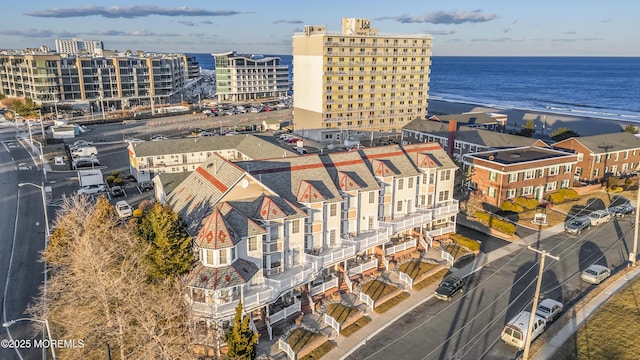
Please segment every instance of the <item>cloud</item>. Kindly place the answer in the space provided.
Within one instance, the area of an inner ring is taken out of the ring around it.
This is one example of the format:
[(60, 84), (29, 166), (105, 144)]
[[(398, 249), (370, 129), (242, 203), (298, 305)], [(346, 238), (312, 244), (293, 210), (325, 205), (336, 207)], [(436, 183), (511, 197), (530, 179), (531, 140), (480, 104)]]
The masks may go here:
[(480, 10), (472, 10), (474, 11), (456, 12), (452, 12), (438, 11), (415, 17), (407, 15), (403, 15), (390, 17), (381, 17), (375, 20), (393, 20), (402, 23), (421, 23), (444, 24), (480, 23), (489, 21), (497, 18), (497, 15), (488, 13), (484, 13)]
[(29, 38), (40, 38), (63, 37), (72, 37), (76, 35), (65, 31), (63, 32), (56, 32), (49, 30), (40, 30), (31, 28), (33, 29), (19, 30), (4, 30), (0, 31), (0, 35), (13, 36), (19, 36)]
[(556, 42), (569, 42), (588, 41), (601, 41), (604, 39), (602, 38), (555, 38), (557, 39), (552, 39), (549, 41)]
[(122, 36), (143, 37), (151, 37), (155, 36), (170, 37), (176, 37), (182, 35), (175, 33), (155, 33), (150, 31), (146, 30), (140, 30), (136, 31), (128, 32), (117, 30), (94, 31), (85, 33), (86, 35), (95, 36)]
[(278, 20), (273, 21), (273, 24), (301, 24), (304, 22), (301, 20), (297, 20), (293, 19), (289, 20), (280, 19)]
[(524, 41), (521, 39), (516, 39), (508, 37), (501, 37), (499, 38), (479, 38), (471, 39), (472, 42), (517, 42)]
[(206, 24), (208, 25), (213, 24), (213, 22), (208, 20), (201, 21), (202, 24)]
[(129, 18), (129, 19), (154, 15), (165, 16), (231, 16), (240, 14), (240, 12), (228, 10), (212, 11), (199, 8), (180, 7), (174, 8), (164, 8), (156, 6), (139, 5), (131, 6), (119, 6), (105, 7), (92, 5), (87, 7), (67, 8), (57, 8), (28, 12), (25, 15), (36, 17), (57, 18), (70, 18), (75, 17), (98, 16), (109, 18)]
[(503, 33), (508, 33), (513, 29), (511, 28), (505, 28), (504, 30), (503, 28)]
[(178, 21), (178, 23), (183, 24), (183, 25), (192, 27), (195, 26), (195, 23), (191, 21)]
[(568, 35), (575, 35), (576, 33), (576, 31), (566, 31), (568, 32), (564, 32), (563, 34)]
[(435, 30), (433, 31), (427, 31), (428, 34), (435, 35), (451, 35), (456, 33), (455, 30)]

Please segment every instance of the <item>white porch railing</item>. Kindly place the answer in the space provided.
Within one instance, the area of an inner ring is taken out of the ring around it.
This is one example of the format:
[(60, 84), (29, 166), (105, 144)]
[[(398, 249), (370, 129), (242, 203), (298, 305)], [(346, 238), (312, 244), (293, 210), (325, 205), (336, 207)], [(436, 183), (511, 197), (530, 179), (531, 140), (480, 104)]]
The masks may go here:
[(314, 273), (314, 268), (308, 268), (291, 274), (279, 274), (275, 276), (268, 278), (264, 279), (266, 285), (273, 288), (275, 296), (273, 300), (283, 292), (292, 289), (309, 281)]
[(380, 223), (392, 227), (392, 233), (395, 233), (420, 226), (430, 222), (438, 217), (451, 214), (456, 214), (459, 210), (459, 200), (454, 200), (430, 209), (417, 208), (415, 214), (410, 214), (398, 220), (393, 220)]
[(274, 324), (282, 320), (287, 318), (288, 316), (292, 315), (301, 311), (301, 303), (298, 301), (293, 304), (274, 314), (270, 315), (270, 319), (269, 323)]
[(191, 302), (191, 307), (192, 311), (196, 314), (201, 314), (209, 316), (220, 317), (225, 315), (229, 315), (233, 313), (239, 302), (239, 300), (235, 300), (224, 304), (217, 304), (194, 301)]
[(333, 279), (327, 282), (323, 282), (322, 284), (316, 286), (311, 289), (311, 295), (313, 296), (318, 294), (323, 293), (328, 290), (335, 287), (338, 287), (338, 280), (335, 276)]
[(390, 264), (389, 260), (387, 259), (386, 255), (381, 257), (382, 258), (382, 262), (385, 267), (386, 270), (389, 270)]
[(371, 308), (371, 310), (373, 310), (375, 305), (375, 303), (373, 299), (363, 292), (360, 292), (359, 296), (359, 300), (361, 301)]
[(315, 314), (315, 304), (312, 298), (312, 296), (308, 295), (307, 296), (307, 297), (309, 304), (311, 308), (312, 314)]
[(451, 266), (453, 266), (454, 260), (453, 256), (448, 252), (444, 250), (442, 250), (441, 253), (441, 258), (447, 261), (450, 265)]
[(353, 283), (350, 279), (348, 275), (348, 273), (345, 277), (344, 275), (345, 283), (349, 289), (350, 292), (353, 292)]
[(278, 342), (279, 349), (287, 354), (288, 358), (292, 360), (297, 360), (297, 356), (296, 354), (287, 342), (280, 338)]
[(427, 252), (429, 248), (429, 244), (425, 241), (423, 237), (421, 237), (419, 241), (420, 241), (420, 245), (423, 247), (425, 252)]
[(407, 274), (401, 271), (399, 273), (399, 280), (406, 282), (410, 289), (412, 289), (413, 283), (413, 279)]
[(373, 260), (362, 264), (357, 266), (350, 269), (348, 269), (348, 275), (351, 276), (358, 274), (361, 274), (371, 269), (377, 268), (378, 264), (378, 260), (377, 258), (373, 258)]
[(336, 332), (338, 336), (340, 333), (340, 329), (341, 325), (332, 317), (328, 314), (325, 313), (323, 319), (323, 321), (333, 328)]
[(304, 258), (306, 263), (312, 264), (314, 271), (318, 271), (326, 267), (347, 259), (355, 255), (356, 253), (356, 246), (351, 244), (344, 246), (338, 248), (333, 248), (329, 249), (327, 254), (315, 256), (315, 255), (305, 253), (305, 257)]
[(371, 232), (362, 233), (352, 237), (348, 239), (352, 241), (356, 244), (358, 252), (363, 251), (382, 244), (386, 243), (393, 234), (391, 227), (381, 227), (380, 229), (375, 231)]
[(416, 247), (417, 243), (416, 239), (412, 239), (412, 240), (407, 241), (397, 245), (390, 247), (385, 250), (385, 255), (391, 255), (396, 253), (402, 251), (415, 247)]
[(244, 296), (243, 303), (244, 308), (250, 308), (257, 305), (262, 305), (271, 301), (275, 298), (273, 288), (266, 288), (268, 289), (261, 290), (253, 294), (248, 295)]
[(441, 236), (442, 235), (455, 232), (455, 225), (451, 225), (446, 227), (434, 230), (429, 230), (428, 233), (431, 237)]

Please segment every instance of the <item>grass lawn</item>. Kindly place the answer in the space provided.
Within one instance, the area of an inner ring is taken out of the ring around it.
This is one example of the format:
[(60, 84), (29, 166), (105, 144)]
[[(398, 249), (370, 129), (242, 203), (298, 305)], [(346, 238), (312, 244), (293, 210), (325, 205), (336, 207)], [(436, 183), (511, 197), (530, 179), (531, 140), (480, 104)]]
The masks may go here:
[(310, 360), (319, 359), (325, 355), (330, 351), (336, 346), (333, 342), (329, 341), (327, 341), (321, 345), (305, 356), (300, 359), (303, 360)]
[(343, 329), (341, 329), (340, 334), (346, 337), (348, 337), (368, 324), (371, 320), (370, 318), (363, 316), (354, 323)]
[(373, 280), (364, 284), (361, 291), (368, 295), (372, 300), (376, 301), (381, 298), (389, 294), (390, 294), (398, 289), (396, 286), (377, 280)]
[(298, 352), (308, 344), (311, 343), (321, 337), (323, 335), (319, 333), (312, 332), (303, 328), (296, 328), (288, 335), (287, 342), (291, 347), (294, 351)]
[(409, 293), (403, 292), (398, 295), (392, 298), (380, 305), (375, 307), (374, 311), (379, 314), (385, 313), (387, 311), (406, 299), (411, 295), (407, 294)]
[(637, 279), (622, 289), (590, 317), (577, 332), (560, 349), (553, 357), (553, 359), (565, 360), (584, 359), (588, 360), (593, 359), (638, 359), (640, 352), (640, 342), (638, 336), (640, 329), (640, 306), (638, 302), (638, 293), (640, 293), (640, 279)]
[(414, 260), (400, 265), (399, 270), (407, 274), (414, 280), (423, 274), (433, 269), (440, 265), (436, 264), (428, 263), (417, 260)]
[(457, 259), (465, 255), (470, 253), (466, 248), (461, 246), (457, 244), (453, 244), (445, 246), (445, 250), (455, 258), (453, 259)]
[(340, 324), (344, 323), (347, 319), (358, 312), (358, 309), (351, 307), (346, 306), (338, 303), (332, 303), (327, 308), (327, 313), (336, 320)]
[(441, 281), (448, 272), (450, 270), (446, 269), (444, 269), (436, 273), (417, 283), (413, 284), (413, 290), (421, 290), (427, 287), (436, 283), (440, 283)]

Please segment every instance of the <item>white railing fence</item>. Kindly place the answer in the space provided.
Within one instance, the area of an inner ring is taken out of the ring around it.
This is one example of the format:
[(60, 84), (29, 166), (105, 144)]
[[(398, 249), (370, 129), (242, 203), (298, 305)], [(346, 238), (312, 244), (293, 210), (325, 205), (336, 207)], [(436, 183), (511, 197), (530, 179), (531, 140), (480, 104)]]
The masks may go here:
[(386, 270), (390, 270), (389, 265), (390, 267), (390, 263), (388, 258), (387, 260), (386, 254), (385, 256), (381, 256), (382, 262), (385, 267)]
[(340, 330), (341, 326), (333, 317), (328, 314), (324, 314), (323, 321), (326, 323), (334, 329), (338, 335), (340, 334)]
[(357, 266), (352, 268), (348, 270), (348, 275), (351, 276), (364, 273), (365, 272), (371, 269), (377, 268), (378, 264), (378, 262), (377, 258), (374, 258), (373, 260)]
[(450, 265), (451, 266), (453, 266), (454, 260), (453, 256), (451, 254), (444, 250), (442, 250), (441, 253), (441, 258), (447, 261)]
[(420, 238), (420, 243), (422, 247), (423, 247), (425, 252), (427, 252), (429, 248), (429, 244), (425, 241), (423, 237)]
[(353, 292), (353, 283), (350, 279), (347, 273), (344, 275), (345, 283), (349, 289), (350, 292)]
[(301, 311), (301, 304), (298, 300), (298, 302), (296, 302), (292, 305), (274, 314), (270, 315), (270, 324), (274, 324), (286, 318), (291, 315)]
[(323, 293), (328, 290), (335, 287), (338, 287), (338, 280), (335, 276), (333, 279), (327, 282), (323, 282), (322, 284), (315, 286), (311, 289), (311, 295), (313, 296), (318, 294)]
[(416, 238), (411, 240), (407, 241), (397, 245), (390, 247), (385, 250), (385, 255), (390, 255), (415, 247), (417, 244)]
[(309, 304), (311, 308), (312, 314), (315, 314), (315, 304), (312, 297), (313, 296), (307, 295), (307, 297)]
[(297, 356), (295, 352), (293, 350), (288, 343), (281, 338), (278, 342), (279, 349), (283, 351), (287, 354), (288, 358), (292, 360), (297, 360)]
[(413, 286), (413, 279), (407, 274), (401, 271), (399, 273), (399, 280), (403, 281), (404, 282), (408, 285), (411, 290)]
[(363, 292), (360, 292), (359, 296), (359, 300), (361, 301), (371, 308), (371, 310), (373, 310), (375, 305), (375, 303), (373, 299)]

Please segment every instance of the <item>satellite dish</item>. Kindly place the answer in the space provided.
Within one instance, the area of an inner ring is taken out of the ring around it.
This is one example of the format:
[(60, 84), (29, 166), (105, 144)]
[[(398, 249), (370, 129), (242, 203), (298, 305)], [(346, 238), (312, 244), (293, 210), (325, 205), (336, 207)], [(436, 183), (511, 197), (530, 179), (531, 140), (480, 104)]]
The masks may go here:
[(249, 181), (246, 179), (242, 179), (240, 182), (240, 186), (243, 188), (247, 188), (249, 185)]

